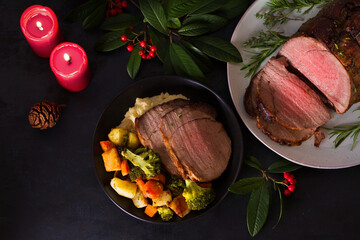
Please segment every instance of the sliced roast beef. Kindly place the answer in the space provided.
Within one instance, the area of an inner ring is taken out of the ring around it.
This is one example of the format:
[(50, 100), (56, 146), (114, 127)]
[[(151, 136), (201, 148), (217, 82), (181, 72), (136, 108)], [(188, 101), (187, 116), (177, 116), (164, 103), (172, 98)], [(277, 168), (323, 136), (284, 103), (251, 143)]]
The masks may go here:
[(315, 133), (316, 129), (316, 128), (307, 129), (301, 130), (296, 130), (285, 127), (277, 122), (276, 121), (272, 122), (271, 121), (267, 121), (260, 117), (257, 117), (257, 127), (274, 141), (284, 145), (294, 146), (301, 145), (301, 143), (309, 138)]
[(338, 113), (344, 113), (350, 106), (352, 94), (352, 82), (346, 68), (341, 63), (330, 51), (324, 43), (317, 39), (310, 37), (300, 36), (292, 38), (286, 42), (279, 52), (279, 55), (286, 57), (292, 66), (296, 68), (328, 98), (330, 102), (332, 102)]
[(271, 58), (263, 69), (263, 73), (259, 81), (257, 88), (258, 106), (261, 110), (262, 116), (265, 120), (275, 120), (284, 126), (293, 129), (299, 129), (316, 128), (327, 122), (331, 117), (330, 113), (317, 94), (307, 85), (295, 75), (291, 73), (286, 69), (287, 63), (285, 58)]
[(263, 71), (260, 71), (259, 73), (254, 76), (246, 90), (244, 98), (244, 103), (245, 109), (248, 115), (254, 118), (258, 117), (257, 116), (257, 87), (260, 79), (262, 75)]
[(164, 143), (168, 150), (170, 156), (176, 166), (184, 179), (189, 178), (195, 181), (206, 182), (211, 181), (217, 178), (223, 173), (227, 166), (231, 153), (231, 141), (221, 123), (215, 120), (213, 116), (190, 105), (186, 106), (180, 107), (166, 114), (162, 118), (160, 129)]
[(170, 101), (160, 105), (156, 106), (148, 111), (143, 115), (135, 120), (135, 125), (138, 136), (141, 144), (149, 148), (158, 153), (160, 157), (163, 164), (168, 172), (174, 175), (179, 175), (178, 170), (169, 156), (166, 148), (163, 143), (161, 134), (159, 130), (162, 116), (176, 108), (190, 104), (189, 101), (181, 99), (175, 99), (177, 100)]

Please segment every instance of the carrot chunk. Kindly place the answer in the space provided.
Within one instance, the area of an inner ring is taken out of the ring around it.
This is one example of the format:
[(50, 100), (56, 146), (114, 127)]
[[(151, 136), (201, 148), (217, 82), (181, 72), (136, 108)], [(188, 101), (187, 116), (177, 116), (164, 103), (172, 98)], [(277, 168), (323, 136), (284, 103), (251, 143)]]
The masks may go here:
[(149, 180), (145, 183), (144, 187), (145, 193), (146, 191), (146, 196), (152, 199), (158, 198), (161, 194), (163, 191), (163, 186), (160, 182), (153, 180)]
[(121, 171), (123, 176), (125, 176), (129, 174), (130, 170), (129, 164), (128, 163), (126, 159), (123, 159), (121, 163)]
[(111, 142), (107, 140), (105, 141), (100, 141), (100, 145), (102, 149), (104, 152), (108, 151), (116, 146)]
[(155, 180), (160, 182), (161, 184), (165, 185), (166, 181), (166, 178), (164, 174), (157, 174), (157, 175), (151, 178), (151, 180)]
[(157, 212), (158, 211), (156, 207), (154, 207), (151, 205), (147, 205), (147, 207), (146, 207), (144, 212), (146, 212), (144, 213), (150, 217), (153, 217)]

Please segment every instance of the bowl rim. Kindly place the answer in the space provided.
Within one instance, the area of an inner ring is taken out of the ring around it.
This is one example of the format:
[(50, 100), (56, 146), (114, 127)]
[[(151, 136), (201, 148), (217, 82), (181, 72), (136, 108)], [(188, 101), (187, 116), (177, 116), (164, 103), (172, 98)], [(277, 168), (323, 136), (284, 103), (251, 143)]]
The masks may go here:
[[(193, 87), (193, 85), (204, 89), (212, 94), (217, 100), (220, 103), (225, 107), (224, 111), (228, 112), (233, 120), (237, 123), (238, 131), (239, 135), (237, 137), (239, 138), (239, 142), (241, 142), (241, 146), (239, 154), (238, 165), (233, 178), (229, 185), (232, 185), (237, 179), (242, 165), (244, 152), (243, 137), (239, 122), (234, 112), (226, 102), (214, 91), (208, 87), (203, 84), (185, 77), (169, 75), (160, 75), (158, 76), (144, 77), (131, 84), (126, 87), (115, 96), (110, 101), (103, 110), (98, 118), (93, 134), (92, 143), (93, 166), (97, 180), (101, 188), (105, 193), (108, 198), (120, 209), (125, 213), (143, 222), (154, 224), (166, 225), (171, 224), (177, 224), (193, 220), (198, 218), (212, 211), (221, 204), (229, 193), (229, 191), (225, 191), (225, 193), (219, 198), (217, 202), (210, 207), (203, 210), (198, 214), (189, 218), (182, 218), (181, 221), (154, 221), (150, 219), (146, 219), (138, 216), (126, 210), (116, 202), (106, 190), (97, 172), (96, 164), (95, 164), (97, 160), (95, 154), (95, 136), (97, 132), (97, 129), (104, 114), (107, 110), (116, 100), (121, 95), (133, 88), (143, 83), (161, 78), (165, 79), (169, 79), (171, 81), (178, 81), (182, 86), (184, 83), (189, 87)], [(232, 154), (230, 159), (233, 157)]]

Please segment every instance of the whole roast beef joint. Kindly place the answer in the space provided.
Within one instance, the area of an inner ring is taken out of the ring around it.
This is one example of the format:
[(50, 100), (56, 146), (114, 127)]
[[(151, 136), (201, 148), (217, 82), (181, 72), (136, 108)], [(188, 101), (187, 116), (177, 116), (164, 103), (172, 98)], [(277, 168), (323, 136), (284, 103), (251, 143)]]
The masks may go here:
[(245, 109), (249, 116), (256, 118), (258, 128), (273, 140), (281, 144), (298, 145), (315, 134), (315, 145), (319, 146), (323, 134), (319, 133), (319, 128), (332, 118), (329, 110), (333, 110), (342, 115), (355, 103), (360, 101), (360, 63), (360, 0), (335, 0), (326, 6), (313, 18), (304, 23), (294, 35), (282, 47), (276, 57), (271, 58), (251, 81), (246, 91), (244, 98)]

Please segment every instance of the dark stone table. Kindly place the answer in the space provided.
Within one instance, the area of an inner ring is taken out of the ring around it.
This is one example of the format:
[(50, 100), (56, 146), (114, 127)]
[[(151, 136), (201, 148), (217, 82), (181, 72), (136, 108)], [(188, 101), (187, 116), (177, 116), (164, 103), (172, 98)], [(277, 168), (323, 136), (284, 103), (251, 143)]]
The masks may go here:
[[(116, 207), (103, 192), (96, 178), (93, 162), (92, 149), (93, 134), (99, 117), (106, 106), (121, 91), (134, 82), (127, 75), (126, 66), (129, 53), (123, 49), (104, 54), (96, 53), (92, 48), (101, 31), (82, 31), (79, 23), (73, 24), (64, 23), (63, 19), (70, 10), (79, 4), (75, 1), (16, 0), (18, 1), (1, 1), (0, 32), (1, 37), (0, 54), (0, 189), (0, 239), (168, 239), (251, 239), (246, 226), (246, 211), (248, 196), (229, 194), (219, 207), (204, 216), (195, 220), (167, 226), (145, 223), (131, 217)], [(359, 190), (360, 178), (360, 166), (338, 170), (320, 170), (308, 168), (302, 168), (295, 173), (298, 183), (296, 191), (290, 199), (285, 199), (283, 219), (276, 229), (272, 229), (278, 217), (277, 200), (273, 203), (267, 223), (255, 239), (359, 239), (357, 232), (360, 228), (360, 194)], [(94, 74), (90, 85), (83, 92), (71, 93), (65, 90), (57, 83), (49, 65), (49, 60), (40, 58), (33, 53), (21, 32), (19, 25), (20, 15), (29, 5), (40, 4), (51, 7), (57, 15), (61, 28), (66, 40), (80, 44), (86, 51)], [(50, 130), (42, 131), (30, 128), (27, 118), (29, 110), (35, 103), (46, 100), (64, 103), (68, 106), (58, 124)], [(257, 156), (264, 165), (269, 165), (280, 157), (261, 143), (247, 130), (239, 117), (239, 122), (244, 136), (245, 155)], [(227, 84), (226, 64), (216, 62), (214, 71), (207, 76), (211, 87), (233, 108)], [(143, 64), (138, 78), (162, 74), (162, 66), (156, 59)], [(239, 18), (216, 34), (229, 40)], [(241, 170), (239, 178), (257, 175), (254, 171), (244, 166)]]

